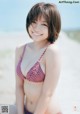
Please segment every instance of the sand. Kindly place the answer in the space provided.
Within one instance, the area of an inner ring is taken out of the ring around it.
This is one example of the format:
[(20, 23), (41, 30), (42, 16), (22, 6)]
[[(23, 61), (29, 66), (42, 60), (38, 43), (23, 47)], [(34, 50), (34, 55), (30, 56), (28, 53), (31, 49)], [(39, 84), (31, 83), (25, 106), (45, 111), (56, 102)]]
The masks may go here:
[[(79, 53), (80, 48), (80, 44), (74, 41), (69, 38), (68, 37), (64, 32), (61, 32), (59, 38), (56, 42), (56, 44), (59, 48), (62, 59), (62, 67), (60, 77), (60, 79), (56, 90), (59, 96), (60, 101), (62, 109), (63, 109), (64, 114), (80, 114), (80, 91), (79, 93), (80, 89), (80, 51)], [(23, 44), (27, 42), (28, 42), (32, 41), (30, 40), (25, 32), (18, 32), (6, 33), (2, 32), (1, 34), (0, 32), (0, 104), (15, 104), (15, 69), (15, 51), (16, 47)], [(75, 108), (76, 106), (76, 110)]]

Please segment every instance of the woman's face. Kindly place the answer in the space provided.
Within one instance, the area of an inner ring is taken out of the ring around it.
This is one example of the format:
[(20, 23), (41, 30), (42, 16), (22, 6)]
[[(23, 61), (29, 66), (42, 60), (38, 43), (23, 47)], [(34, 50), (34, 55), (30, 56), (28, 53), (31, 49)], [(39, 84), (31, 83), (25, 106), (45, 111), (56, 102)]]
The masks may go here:
[(47, 40), (48, 36), (48, 25), (44, 18), (42, 17), (40, 18), (38, 18), (38, 20), (31, 23), (31, 24), (28, 29), (30, 35), (33, 41), (38, 41)]

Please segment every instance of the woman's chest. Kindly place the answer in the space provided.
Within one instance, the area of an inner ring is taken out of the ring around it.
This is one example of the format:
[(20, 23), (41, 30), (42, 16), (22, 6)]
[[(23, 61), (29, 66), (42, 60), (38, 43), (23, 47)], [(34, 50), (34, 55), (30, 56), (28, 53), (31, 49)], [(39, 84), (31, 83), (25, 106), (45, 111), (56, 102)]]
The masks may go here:
[[(41, 58), (41, 53), (32, 53), (32, 52), (29, 52), (27, 51), (27, 53), (25, 52), (24, 56), (23, 57), (22, 61), (21, 61), (21, 70), (24, 76), (26, 76), (28, 72), (28, 74), (31, 74), (31, 71), (33, 73), (34, 70), (34, 73), (37, 73), (37, 72), (43, 72), (43, 74), (45, 74), (45, 57), (43, 57)], [(39, 71), (39, 70), (41, 70)], [(41, 59), (40, 58), (41, 58)], [(29, 72), (30, 71), (30, 72)]]

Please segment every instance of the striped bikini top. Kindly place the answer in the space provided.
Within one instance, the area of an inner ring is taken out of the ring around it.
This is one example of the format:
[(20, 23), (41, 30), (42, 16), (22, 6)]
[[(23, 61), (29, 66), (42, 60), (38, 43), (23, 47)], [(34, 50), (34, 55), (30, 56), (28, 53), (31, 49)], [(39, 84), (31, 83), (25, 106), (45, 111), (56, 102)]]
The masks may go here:
[(17, 65), (16, 70), (17, 75), (23, 80), (26, 79), (30, 81), (36, 82), (40, 82), (44, 81), (45, 77), (45, 74), (42, 69), (40, 65), (40, 61), (46, 51), (47, 48), (45, 49), (38, 60), (30, 69), (27, 73), (26, 76), (24, 76), (21, 70), (21, 63), (25, 52), (26, 46), (25, 44), (22, 54), (22, 55)]

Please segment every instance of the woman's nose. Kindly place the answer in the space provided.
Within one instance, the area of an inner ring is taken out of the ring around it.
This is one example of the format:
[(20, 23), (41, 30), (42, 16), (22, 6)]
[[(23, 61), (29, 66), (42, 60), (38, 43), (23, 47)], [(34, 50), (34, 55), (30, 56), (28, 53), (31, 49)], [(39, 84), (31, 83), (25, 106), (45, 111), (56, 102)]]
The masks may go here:
[(36, 24), (35, 28), (38, 28), (36, 29), (40, 28), (40, 25), (39, 24)]
[(35, 24), (37, 25), (33, 28), (36, 30), (41, 30), (41, 28), (39, 24)]

